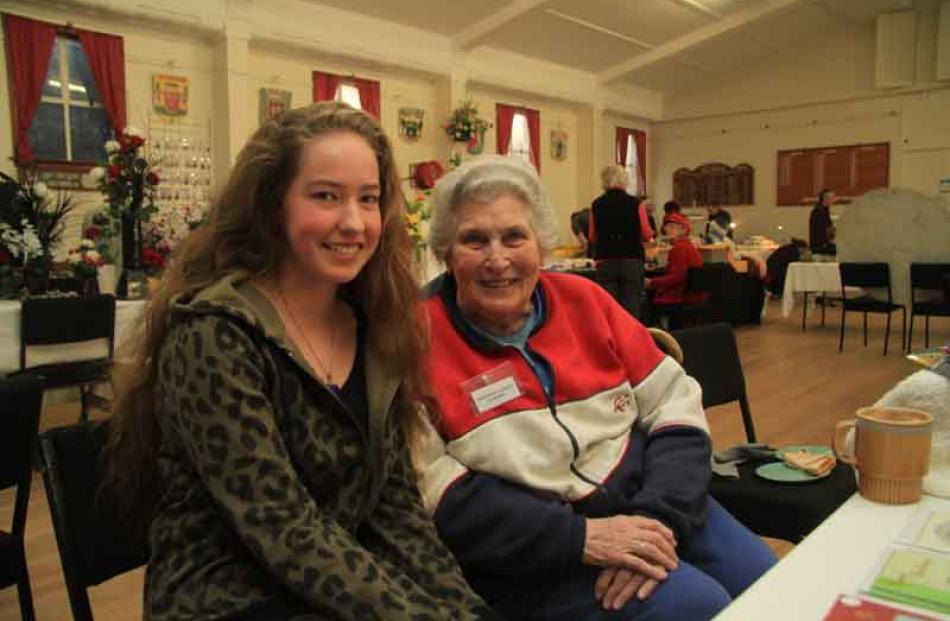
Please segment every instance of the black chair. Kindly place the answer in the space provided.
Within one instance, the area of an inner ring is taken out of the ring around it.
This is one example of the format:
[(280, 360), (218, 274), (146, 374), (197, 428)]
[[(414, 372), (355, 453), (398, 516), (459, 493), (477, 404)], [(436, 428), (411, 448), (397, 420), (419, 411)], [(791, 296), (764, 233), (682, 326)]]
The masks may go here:
[[(921, 315), (925, 316), (925, 348), (929, 346), (929, 320), (931, 316), (950, 317), (950, 294), (947, 290), (947, 286), (950, 281), (950, 263), (911, 263), (910, 268), (911, 292), (911, 309), (909, 326), (907, 336), (907, 349), (912, 349), (912, 337), (915, 315)], [(940, 298), (917, 302), (916, 297), (917, 290), (926, 291), (938, 291), (943, 294)]]
[[(81, 420), (87, 420), (93, 385), (109, 380), (114, 350), (114, 338), (116, 303), (113, 295), (99, 295), (86, 298), (73, 297), (53, 298), (25, 298), (21, 307), (20, 351), (20, 369), (42, 377), (46, 388), (55, 388), (76, 386), (80, 387), (81, 407)], [(27, 353), (30, 346), (78, 343), (98, 339), (106, 339), (108, 348), (106, 357), (84, 360), (27, 366)]]
[(73, 617), (80, 621), (93, 620), (87, 589), (145, 564), (148, 560), (148, 543), (136, 539), (122, 523), (108, 497), (99, 491), (103, 465), (100, 455), (108, 434), (108, 421), (81, 424), (53, 429), (40, 435), (40, 442), (45, 463), (44, 480)]
[[(838, 351), (843, 350), (846, 315), (848, 311), (863, 312), (863, 325), (864, 345), (867, 346), (867, 313), (887, 314), (883, 354), (887, 355), (892, 313), (899, 308), (902, 312), (901, 342), (903, 351), (905, 347), (906, 323), (906, 306), (893, 302), (888, 263), (850, 263), (844, 262), (839, 264), (842, 289), (841, 288), (842, 308)], [(870, 295), (865, 295), (855, 298), (848, 298), (846, 292), (848, 286), (857, 287), (886, 288), (887, 300), (880, 300)]]
[[(709, 488), (710, 494), (737, 519), (757, 534), (796, 542), (805, 537), (856, 491), (854, 475), (850, 466), (839, 463), (828, 478), (802, 486), (789, 486), (761, 479), (754, 473), (762, 462), (747, 462), (738, 466), (739, 479), (727, 479), (714, 476)], [(729, 324), (719, 323), (671, 332), (682, 348), (684, 369), (703, 387), (703, 408), (739, 401), (747, 438), (750, 443), (756, 439), (752, 416), (748, 403), (744, 376), (733, 332)]]
[(699, 303), (685, 303), (673, 305), (655, 305), (655, 312), (659, 315), (665, 314), (670, 317), (670, 328), (681, 328), (685, 326), (716, 322), (725, 320), (727, 312), (727, 300), (735, 297), (735, 274), (730, 265), (723, 263), (715, 263), (696, 268), (689, 268), (686, 289), (686, 293), (706, 293), (706, 301)]
[(17, 586), (19, 603), (22, 619), (31, 621), (35, 618), (24, 544), (25, 527), (32, 480), (32, 464), (42, 403), (43, 386), (39, 377), (29, 375), (0, 379), (0, 416), (2, 420), (2, 433), (0, 437), (0, 490), (16, 486), (16, 494), (11, 531), (0, 530), (0, 587)]
[(682, 349), (684, 359), (683, 366), (687, 373), (699, 382), (703, 389), (703, 407), (707, 408), (738, 401), (740, 408), (747, 439), (751, 443), (756, 441), (754, 425), (746, 393), (745, 381), (732, 328), (727, 323), (717, 323), (698, 327), (676, 330), (671, 333)]

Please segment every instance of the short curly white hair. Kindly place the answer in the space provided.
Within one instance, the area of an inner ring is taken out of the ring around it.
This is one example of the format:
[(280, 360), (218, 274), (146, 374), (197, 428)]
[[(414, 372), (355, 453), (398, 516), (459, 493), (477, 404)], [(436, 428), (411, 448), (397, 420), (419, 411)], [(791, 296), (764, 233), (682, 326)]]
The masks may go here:
[(488, 204), (502, 196), (513, 196), (527, 205), (530, 209), (532, 227), (537, 237), (542, 251), (545, 255), (559, 243), (559, 234), (554, 211), (535, 168), (520, 158), (495, 155), (485, 155), (470, 160), (441, 179), (435, 187), (429, 233), (429, 245), (437, 259), (444, 262), (454, 241), (458, 223), (455, 212), (460, 205), (469, 203)]

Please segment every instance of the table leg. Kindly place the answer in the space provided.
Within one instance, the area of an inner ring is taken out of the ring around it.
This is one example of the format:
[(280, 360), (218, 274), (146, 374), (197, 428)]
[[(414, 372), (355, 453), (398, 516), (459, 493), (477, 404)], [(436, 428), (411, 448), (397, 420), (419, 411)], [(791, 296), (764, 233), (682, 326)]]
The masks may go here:
[(808, 291), (805, 291), (804, 294), (803, 304), (802, 321), (802, 331), (805, 331), (806, 327), (806, 322), (808, 299)]

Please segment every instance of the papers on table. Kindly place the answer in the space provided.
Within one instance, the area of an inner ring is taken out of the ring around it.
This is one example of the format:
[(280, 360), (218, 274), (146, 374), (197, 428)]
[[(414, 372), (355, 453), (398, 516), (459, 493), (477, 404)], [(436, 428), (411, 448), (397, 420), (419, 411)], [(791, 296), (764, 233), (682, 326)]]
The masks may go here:
[(912, 607), (920, 611), (936, 612), (942, 615), (950, 615), (950, 509), (924, 508), (914, 514), (894, 543), (887, 548), (868, 576), (863, 586), (863, 591), (870, 596)]

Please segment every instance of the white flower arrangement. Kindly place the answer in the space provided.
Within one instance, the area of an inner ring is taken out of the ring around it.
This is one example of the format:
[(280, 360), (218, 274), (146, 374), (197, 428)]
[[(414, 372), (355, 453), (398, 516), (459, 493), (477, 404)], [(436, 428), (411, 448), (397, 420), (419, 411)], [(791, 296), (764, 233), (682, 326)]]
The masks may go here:
[(18, 230), (6, 223), (0, 222), (0, 239), (13, 257), (18, 259), (25, 265), (30, 259), (41, 257), (44, 253), (43, 245), (35, 229), (25, 218), (21, 223), (21, 229)]
[(105, 143), (105, 149), (107, 153), (114, 153), (119, 151), (120, 147), (119, 143), (114, 140), (110, 140)]

